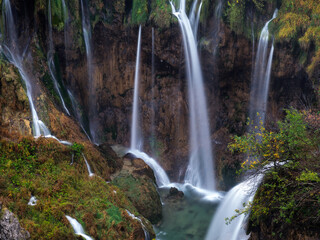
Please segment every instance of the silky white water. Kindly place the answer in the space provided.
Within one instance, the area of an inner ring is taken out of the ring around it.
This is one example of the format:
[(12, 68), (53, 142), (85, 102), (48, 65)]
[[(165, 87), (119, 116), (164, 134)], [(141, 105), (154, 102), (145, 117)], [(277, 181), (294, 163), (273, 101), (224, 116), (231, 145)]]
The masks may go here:
[(138, 158), (142, 159), (153, 171), (155, 176), (158, 187), (166, 186), (170, 184), (169, 178), (168, 177), (166, 173), (163, 169), (157, 162), (156, 160), (147, 155), (147, 154), (136, 149), (134, 150), (132, 149), (128, 152), (131, 153)]
[(141, 225), (145, 235), (145, 240), (151, 240), (149, 232), (147, 231), (145, 226), (140, 218), (137, 217), (128, 210), (126, 210), (126, 211), (131, 218), (139, 221)]
[(21, 51), (21, 46), (18, 45), (18, 39), (16, 29), (16, 27), (13, 16), (10, 1), (6, 0), (3, 3), (3, 11), (4, 21), (6, 32), (2, 50), (5, 55), (12, 64), (17, 68), (26, 87), (27, 95), (29, 102), (31, 110), (33, 129), (33, 133), (34, 137), (38, 137), (42, 135), (47, 138), (52, 138), (58, 141), (63, 144), (67, 145), (71, 145), (71, 143), (67, 141), (62, 141), (52, 135), (50, 131), (44, 123), (44, 122), (39, 119), (33, 100), (31, 77), (30, 72), (27, 71), (28, 67), (24, 63), (31, 59), (27, 59), (28, 51), (28, 45), (24, 46)]
[(198, 0), (194, 0), (188, 17), (190, 22), (195, 40), (197, 43), (197, 36), (199, 23), (201, 10), (202, 8), (202, 0), (198, 7), (198, 9), (197, 11)]
[(136, 63), (135, 72), (134, 85), (134, 89), (133, 108), (132, 115), (131, 136), (131, 147), (130, 145), (131, 150), (135, 150), (137, 149), (141, 150), (141, 135), (138, 116), (139, 116), (138, 101), (139, 101), (138, 97), (139, 93), (139, 75), (140, 69), (139, 71), (140, 65), (140, 61), (141, 41), (141, 24), (139, 28), (138, 39), (137, 48)]
[(204, 189), (214, 190), (215, 188), (214, 165), (210, 134), (210, 129), (207, 110), (207, 106), (200, 63), (195, 37), (191, 25), (190, 21), (185, 12), (185, 0), (181, 0), (179, 11), (176, 11), (175, 7), (171, 1), (171, 4), (173, 13), (177, 18), (179, 22), (183, 38), (186, 67), (185, 65), (188, 82), (188, 91), (190, 118), (190, 137), (189, 164), (185, 176), (185, 182)]
[(10, 1), (6, 0), (3, 3), (3, 13), (6, 31), (5, 35), (5, 39), (4, 43), (3, 48), (4, 53), (10, 62), (17, 67), (22, 78), (26, 86), (27, 94), (31, 110), (32, 116), (33, 130), (33, 134), (36, 138), (41, 135), (50, 135), (50, 131), (41, 120), (40, 120), (36, 111), (32, 97), (32, 88), (30, 78), (28, 73), (23, 63), (26, 52), (27, 46), (25, 48), (22, 52), (21, 48), (18, 44), (18, 39), (16, 31), (16, 27), (13, 16)]
[(59, 96), (59, 97), (64, 109), (69, 116), (70, 114), (70, 113), (65, 104), (65, 102), (62, 96), (60, 88), (61, 88), (60, 84), (58, 83), (57, 76), (57, 72), (55, 67), (54, 58), (54, 49), (53, 45), (52, 28), (52, 19), (51, 4), (51, 0), (49, 0), (48, 3), (48, 17), (49, 37), (49, 49), (47, 54), (47, 58), (49, 70), (50, 74), (54, 84), (54, 87)]
[[(237, 214), (235, 210), (243, 209), (243, 204), (251, 202), (253, 199), (256, 191), (263, 177), (262, 172), (254, 177), (248, 179), (231, 189), (226, 195), (215, 214), (206, 237), (206, 240), (222, 240), (226, 239), (235, 240), (245, 240), (250, 237), (246, 234), (246, 226), (247, 220), (245, 214), (242, 214), (231, 221), (231, 223), (227, 225), (225, 222), (225, 218), (229, 218), (229, 219)], [(253, 127), (258, 125), (261, 120), (264, 124), (270, 76), (274, 49), (273, 44), (272, 44), (267, 62), (267, 54), (269, 39), (268, 25), (277, 15), (277, 10), (276, 10), (271, 20), (267, 22), (261, 32), (256, 59), (255, 64), (250, 100), (250, 119), (255, 121)], [(258, 111), (260, 117), (255, 116)], [(265, 170), (269, 167), (268, 165)]]
[(244, 209), (243, 204), (252, 201), (256, 191), (264, 175), (260, 174), (241, 183), (236, 186), (229, 191), (222, 201), (218, 208), (210, 225), (209, 230), (206, 236), (206, 240), (244, 240), (250, 238), (246, 233), (246, 218), (245, 214), (242, 214), (231, 221), (231, 223), (227, 225), (225, 219), (226, 218), (230, 218), (236, 214), (235, 209)]
[(89, 177), (95, 176), (94, 175), (94, 173), (93, 173), (89, 164), (87, 161), (87, 160), (84, 154), (82, 153), (83, 158), (86, 164), (87, 169), (88, 171)]
[[(273, 43), (271, 46), (268, 58), (269, 33), (268, 28), (269, 24), (272, 20), (276, 18), (278, 10), (276, 9), (274, 13), (272, 18), (266, 23), (261, 32), (256, 56), (255, 63), (252, 80), (250, 96), (250, 101), (249, 118), (253, 123), (250, 127), (249, 131), (253, 130), (255, 126), (260, 126), (262, 121), (262, 124), (264, 124), (266, 115), (268, 95), (270, 79), (272, 63), (272, 61), (274, 50)], [(256, 114), (259, 113), (259, 116)]]
[(31, 196), (31, 197), (28, 203), (29, 206), (35, 206), (38, 200), (38, 198), (37, 200), (35, 196)]
[(94, 239), (87, 235), (86, 235), (82, 226), (77, 220), (67, 215), (66, 216), (67, 220), (69, 221), (71, 225), (74, 230), (75, 234), (80, 236), (87, 240), (94, 240)]

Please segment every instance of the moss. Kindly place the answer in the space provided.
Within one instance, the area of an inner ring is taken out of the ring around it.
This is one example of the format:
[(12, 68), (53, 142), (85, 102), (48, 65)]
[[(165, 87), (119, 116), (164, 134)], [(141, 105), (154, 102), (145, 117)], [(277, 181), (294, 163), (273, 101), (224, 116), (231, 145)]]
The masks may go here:
[[(98, 177), (89, 178), (85, 164), (82, 160), (70, 165), (72, 149), (60, 144), (56, 140), (39, 138), (36, 142), (32, 139), (23, 138), (16, 142), (0, 141), (0, 201), (17, 215), (22, 225), (31, 235), (31, 239), (77, 239), (64, 215), (69, 215), (77, 219), (83, 226), (89, 235), (97, 239), (102, 239), (106, 236), (111, 239), (132, 239), (137, 228), (141, 228), (140, 223), (127, 216), (126, 209), (137, 215), (137, 211), (119, 188), (107, 183), (102, 179)], [(31, 195), (37, 196), (38, 201), (36, 206), (27, 206)]]
[(161, 220), (162, 215), (161, 211), (162, 211), (160, 199), (158, 194), (151, 179), (131, 175), (122, 173), (114, 179), (112, 183), (122, 189), (130, 200), (142, 215), (155, 224)]
[(168, 1), (158, 0), (153, 0), (151, 4), (152, 10), (150, 16), (150, 20), (154, 22), (158, 27), (163, 28), (168, 28), (173, 19), (172, 14), (171, 15), (172, 10), (169, 2)]
[(148, 1), (146, 0), (133, 0), (132, 15), (131, 23), (137, 25), (144, 24), (147, 22), (148, 16)]
[(64, 7), (61, 0), (52, 0), (51, 2), (52, 20), (52, 26), (59, 31), (61, 31), (65, 28), (64, 27), (65, 14), (67, 14), (67, 9), (64, 9)]

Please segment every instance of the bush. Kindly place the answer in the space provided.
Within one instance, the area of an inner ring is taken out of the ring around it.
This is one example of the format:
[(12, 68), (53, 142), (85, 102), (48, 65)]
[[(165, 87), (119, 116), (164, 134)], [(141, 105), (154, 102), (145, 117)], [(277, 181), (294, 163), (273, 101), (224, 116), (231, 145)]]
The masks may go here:
[(238, 210), (236, 215), (226, 220), (230, 221), (240, 214), (251, 212), (250, 219), (252, 226), (260, 226), (261, 223), (270, 226), (266, 231), (270, 234), (276, 234), (277, 236), (286, 235), (289, 228), (295, 230), (303, 228), (308, 232), (314, 231), (320, 223), (320, 179), (319, 175), (320, 169), (320, 132), (307, 122), (306, 112), (300, 112), (294, 109), (286, 110), (286, 116), (284, 120), (277, 123), (278, 128), (277, 131), (269, 131), (264, 128), (261, 121), (260, 126), (256, 126), (254, 130), (244, 136), (235, 136), (232, 143), (229, 144), (229, 149), (235, 153), (243, 153), (250, 157), (242, 164), (243, 169), (260, 170), (266, 165), (272, 163), (273, 168), (269, 168), (265, 173), (264, 179), (255, 196), (254, 201), (246, 206), (244, 210)]
[(315, 147), (314, 142), (309, 134), (307, 130), (307, 124), (305, 123), (303, 114), (293, 109), (286, 110), (286, 117), (284, 121), (280, 121), (277, 123), (278, 127), (278, 131), (267, 131), (260, 120), (260, 126), (254, 126), (253, 131), (243, 136), (237, 136), (233, 137), (233, 142), (229, 145), (229, 149), (233, 152), (239, 152), (251, 157), (249, 157), (243, 162), (242, 167), (245, 169), (260, 169), (267, 164), (272, 163), (276, 166), (280, 165), (289, 161), (297, 161), (301, 159), (309, 159), (311, 149)]

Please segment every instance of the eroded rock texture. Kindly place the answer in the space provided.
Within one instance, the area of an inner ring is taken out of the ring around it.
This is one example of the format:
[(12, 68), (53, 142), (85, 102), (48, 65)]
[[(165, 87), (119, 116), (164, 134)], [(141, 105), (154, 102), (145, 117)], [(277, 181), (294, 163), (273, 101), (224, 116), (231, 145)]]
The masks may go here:
[(3, 240), (25, 240), (30, 238), (30, 234), (24, 229), (20, 226), (20, 224), (18, 220), (14, 215), (14, 214), (7, 209), (6, 208), (2, 209), (2, 205), (0, 202), (0, 239)]

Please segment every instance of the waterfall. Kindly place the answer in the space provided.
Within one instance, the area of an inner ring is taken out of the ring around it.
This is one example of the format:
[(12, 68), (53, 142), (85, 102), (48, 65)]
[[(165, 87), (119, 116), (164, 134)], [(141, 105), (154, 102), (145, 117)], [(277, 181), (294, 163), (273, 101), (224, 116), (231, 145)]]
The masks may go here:
[(180, 0), (180, 10), (176, 11), (172, 2), (171, 2), (173, 13), (178, 19), (182, 33), (185, 53), (186, 69), (188, 84), (189, 105), (190, 117), (190, 144), (189, 163), (185, 177), (185, 182), (190, 183), (195, 186), (211, 190), (215, 189), (214, 167), (213, 160), (213, 156), (210, 135), (210, 130), (207, 110), (207, 106), (204, 88), (202, 73), (195, 39), (190, 22), (185, 11), (185, 0)]
[(246, 228), (245, 230), (247, 219), (245, 215), (246, 214), (242, 214), (231, 221), (231, 223), (227, 225), (225, 222), (225, 218), (230, 218), (236, 214), (235, 210), (238, 209), (238, 210), (243, 208), (243, 204), (252, 201), (256, 191), (264, 175), (260, 174), (243, 182), (239, 184), (230, 190), (224, 198), (218, 208), (210, 225), (209, 230), (207, 233), (206, 240), (222, 240), (226, 239), (231, 240), (243, 240), (248, 239), (249, 235), (246, 235)]
[(84, 154), (82, 153), (83, 158), (86, 164), (89, 176), (90, 177), (94, 176), (94, 173), (93, 173), (89, 164), (87, 161), (87, 160)]
[(158, 187), (161, 187), (169, 185), (170, 183), (169, 179), (166, 173), (160, 165), (154, 159), (150, 157), (145, 153), (142, 152), (138, 150), (130, 150), (129, 153), (133, 154), (136, 158), (140, 158), (141, 159), (153, 170), (156, 180)]
[[(253, 74), (250, 96), (250, 103), (249, 116), (251, 121), (253, 121), (253, 125), (251, 125), (250, 131), (252, 131), (255, 126), (261, 125), (260, 122), (261, 120), (264, 125), (266, 115), (268, 94), (272, 63), (273, 54), (274, 50), (273, 43), (270, 49), (269, 58), (267, 61), (268, 56), (267, 53), (268, 50), (269, 36), (268, 26), (271, 21), (276, 18), (278, 10), (276, 9), (274, 13), (272, 18), (266, 23), (261, 32), (258, 47)], [(259, 113), (259, 117), (257, 117), (257, 113)]]
[[(247, 179), (230, 190), (225, 197), (219, 207), (212, 221), (205, 240), (220, 240), (225, 239), (236, 240), (240, 239), (242, 240), (250, 238), (246, 233), (246, 226), (247, 220), (246, 216), (242, 214), (231, 221), (229, 225), (225, 224), (224, 219), (228, 217), (229, 218), (237, 214), (234, 210), (243, 208), (243, 204), (251, 202), (253, 199), (256, 191), (263, 177), (263, 173), (259, 173), (252, 178)], [(255, 63), (251, 93), (250, 104), (250, 116), (251, 120), (255, 120), (255, 124), (258, 124), (262, 119), (263, 123), (265, 119), (266, 106), (271, 70), (274, 48), (272, 44), (267, 62), (267, 54), (269, 37), (268, 26), (271, 21), (277, 16), (277, 9), (276, 9), (271, 20), (267, 22), (261, 32), (256, 59)], [(256, 112), (260, 112), (261, 119), (260, 119), (255, 116)], [(271, 165), (263, 167), (265, 171), (269, 169)], [(256, 106), (252, 107), (254, 103)]]
[(66, 216), (67, 220), (69, 221), (71, 225), (74, 230), (75, 234), (80, 236), (87, 240), (92, 240), (94, 239), (87, 235), (86, 235), (82, 226), (77, 220), (67, 215)]
[(82, 118), (81, 110), (80, 106), (77, 102), (75, 98), (70, 90), (67, 90), (69, 98), (70, 98), (72, 106), (72, 109), (75, 117), (80, 125), (81, 128), (89, 140), (91, 142), (92, 142), (90, 137), (84, 127), (84, 124)]
[(16, 31), (16, 27), (13, 16), (11, 7), (10, 0), (5, 0), (3, 3), (3, 13), (5, 25), (5, 38), (3, 48), (4, 53), (8, 59), (18, 70), (26, 86), (27, 94), (31, 110), (32, 116), (33, 130), (33, 134), (36, 138), (41, 135), (50, 135), (50, 131), (45, 125), (39, 118), (37, 113), (35, 107), (33, 100), (32, 91), (31, 79), (28, 72), (26, 67), (24, 65), (24, 59), (28, 46), (25, 47), (24, 51), (20, 51), (20, 47), (18, 44), (18, 39)]
[(197, 15), (196, 13), (196, 9), (198, 1), (199, 0), (194, 0), (194, 1), (191, 8), (189, 15), (189, 19), (190, 23), (193, 33), (196, 43), (197, 41), (197, 35), (200, 18), (200, 15), (202, 7), (203, 2), (201, 0), (201, 2), (198, 8)]
[(26, 58), (28, 47), (28, 45), (21, 51), (18, 44), (18, 39), (16, 31), (16, 27), (13, 16), (11, 7), (10, 0), (6, 0), (2, 3), (4, 4), (3, 9), (4, 13), (3, 14), (4, 18), (6, 34), (3, 46), (3, 52), (10, 62), (17, 68), (26, 87), (27, 95), (29, 102), (31, 110), (33, 127), (33, 133), (34, 137), (38, 137), (42, 135), (47, 138), (52, 138), (58, 141), (62, 144), (67, 145), (71, 145), (71, 143), (67, 141), (61, 141), (56, 137), (52, 135), (50, 131), (44, 123), (39, 118), (33, 101), (32, 86), (32, 78), (30, 75), (30, 71), (31, 70), (27, 71), (28, 67), (23, 64), (30, 60)]
[(48, 17), (49, 37), (49, 49), (47, 55), (48, 65), (50, 74), (54, 84), (54, 87), (59, 96), (60, 99), (64, 109), (69, 116), (70, 114), (70, 113), (66, 106), (60, 90), (61, 87), (58, 82), (57, 77), (57, 72), (55, 66), (54, 59), (54, 55), (52, 29), (52, 19), (51, 4), (51, 0), (49, 0), (48, 3)]
[(83, 35), (85, 43), (86, 51), (87, 62), (88, 78), (89, 100), (89, 125), (91, 138), (97, 145), (97, 126), (98, 124), (96, 120), (97, 115), (96, 112), (96, 100), (94, 91), (93, 70), (92, 52), (91, 31), (90, 18), (89, 13), (89, 9), (87, 0), (81, 0), (82, 23)]
[(220, 26), (222, 11), (223, 6), (223, 2), (224, 1), (220, 0), (219, 1), (216, 7), (215, 8), (214, 18), (213, 29), (213, 34), (212, 32), (213, 40), (213, 52), (214, 58), (216, 58), (218, 45), (219, 43), (220, 38), (219, 35), (221, 26)]
[(137, 217), (128, 210), (126, 210), (126, 211), (131, 218), (135, 220), (138, 220), (140, 223), (144, 232), (145, 236), (145, 240), (151, 240), (150, 235), (146, 228), (141, 219)]
[(140, 61), (141, 41), (141, 26), (140, 24), (139, 30), (137, 47), (136, 64), (135, 70), (134, 87), (133, 111), (132, 116), (131, 137), (131, 147), (130, 145), (131, 150), (135, 150), (140, 148), (141, 144), (141, 139), (139, 123), (138, 116), (139, 112), (138, 105), (139, 98), (138, 100), (139, 90), (139, 73)]

